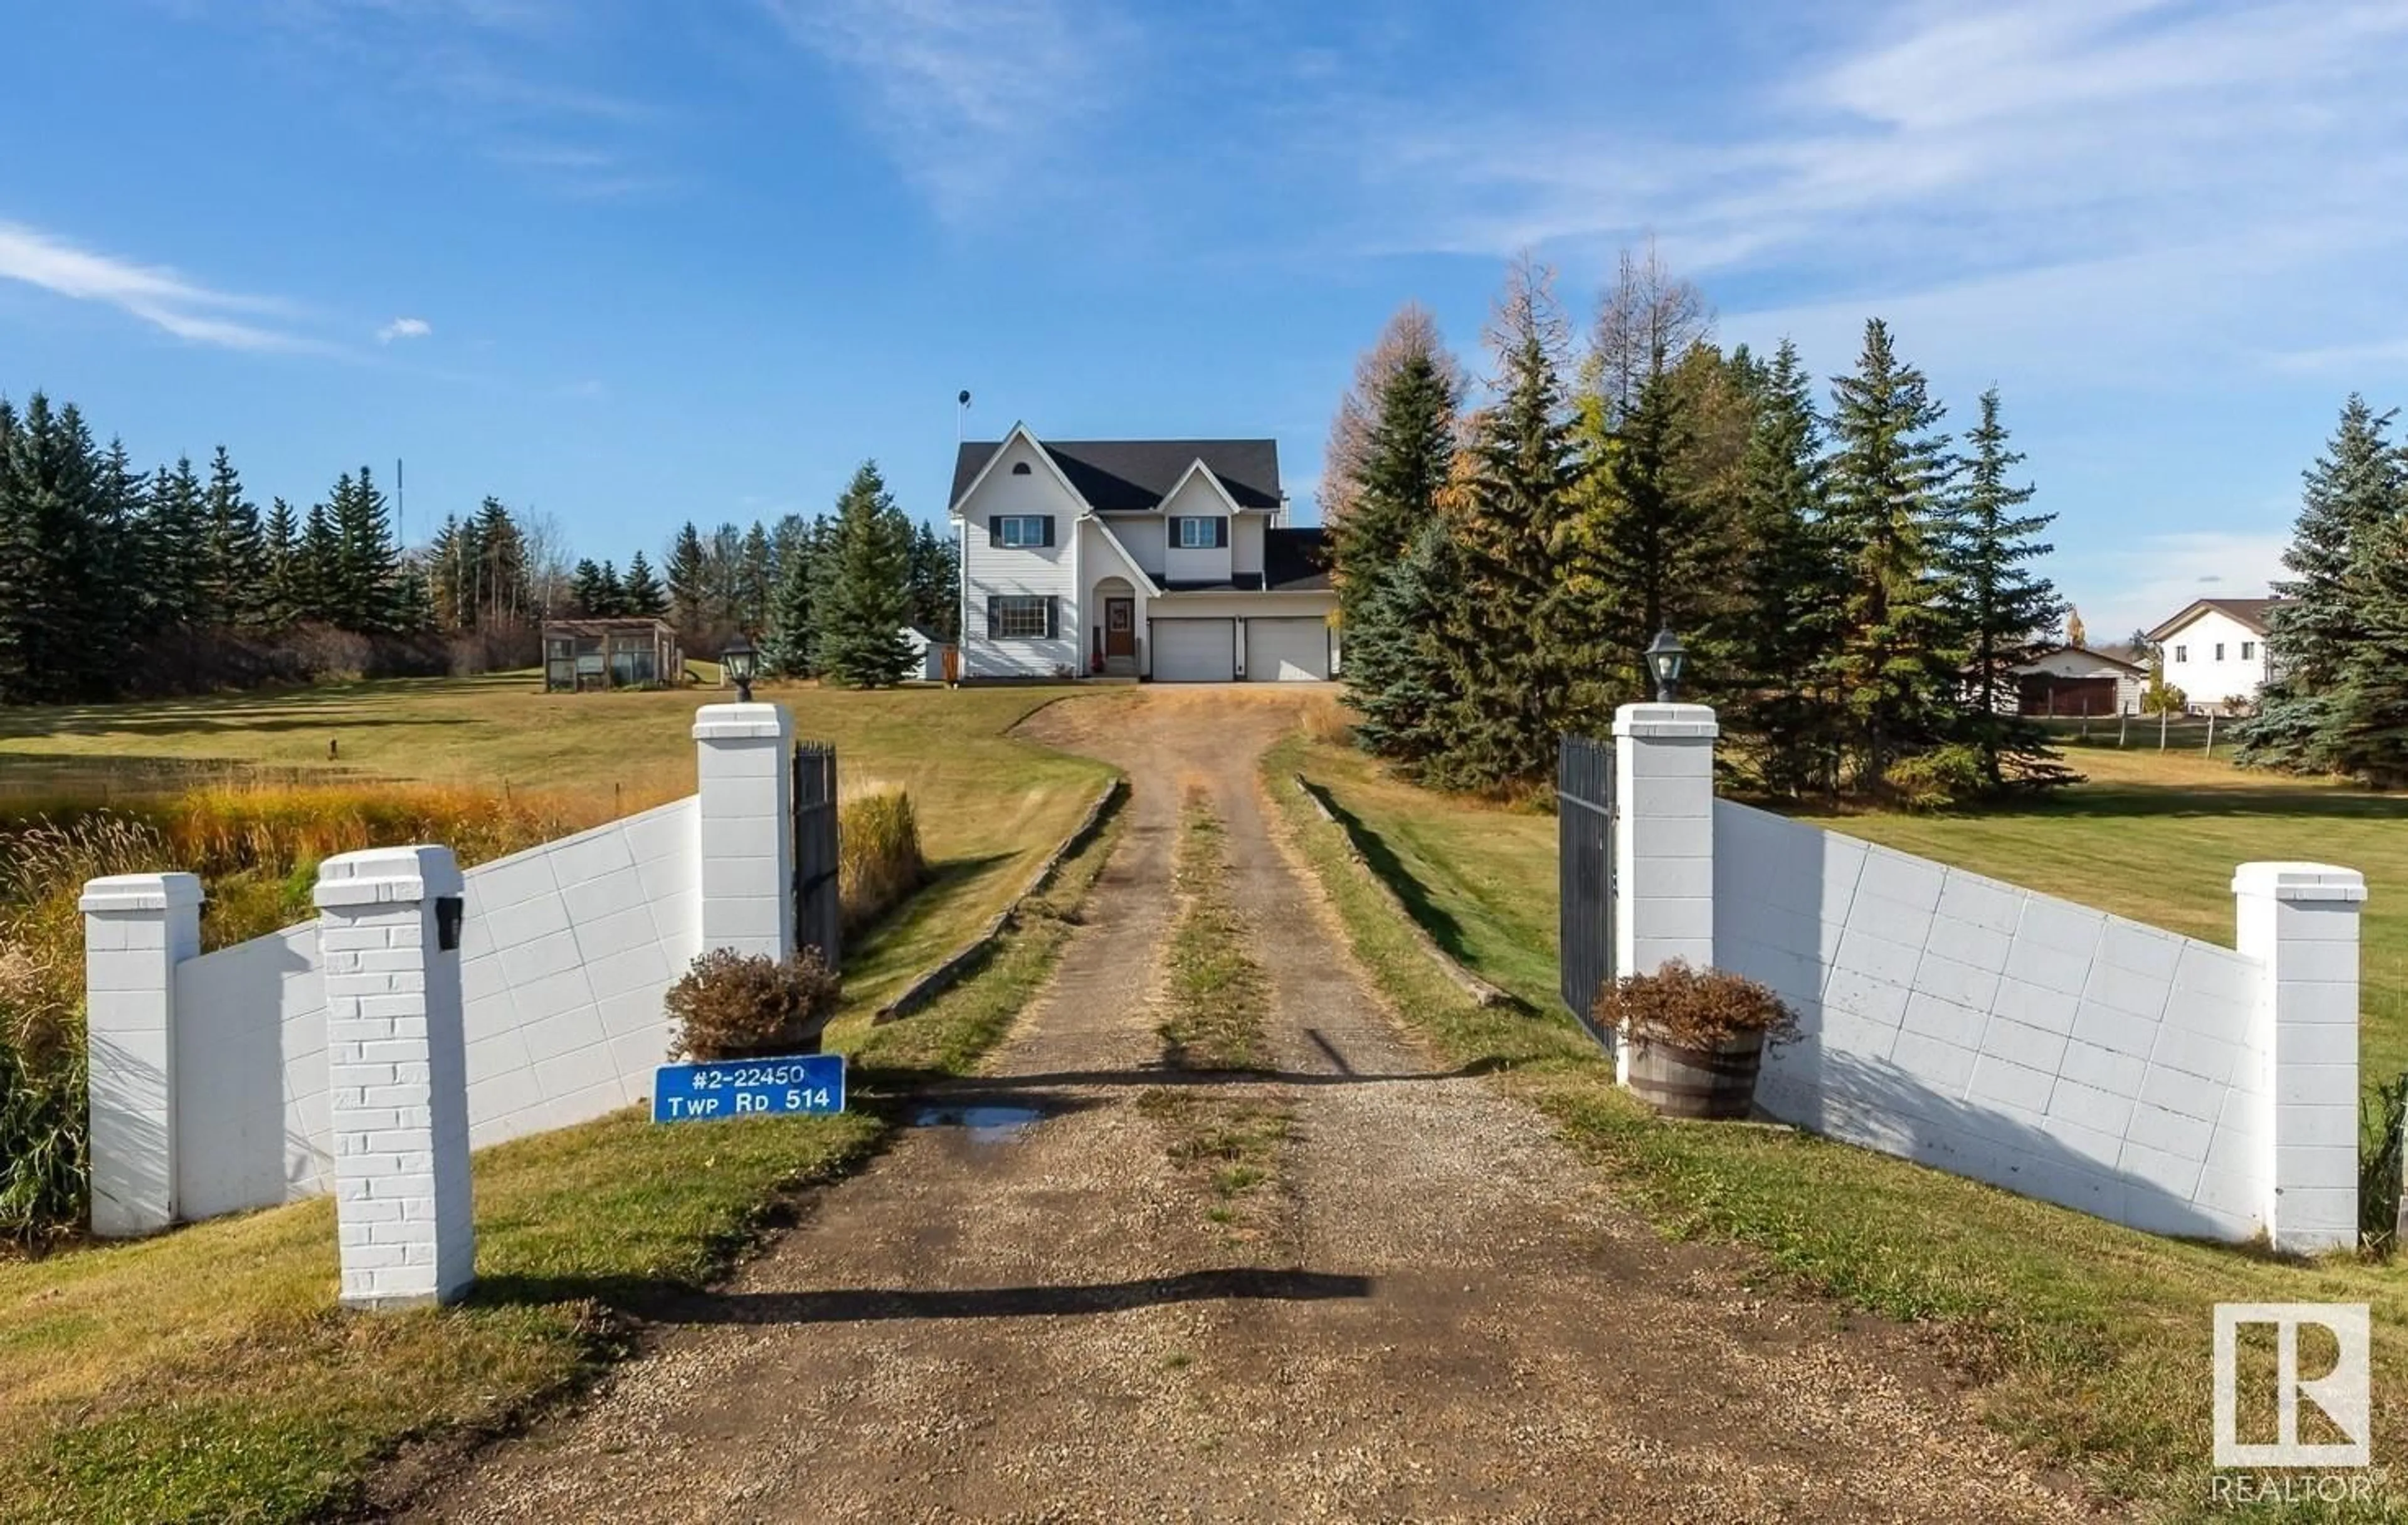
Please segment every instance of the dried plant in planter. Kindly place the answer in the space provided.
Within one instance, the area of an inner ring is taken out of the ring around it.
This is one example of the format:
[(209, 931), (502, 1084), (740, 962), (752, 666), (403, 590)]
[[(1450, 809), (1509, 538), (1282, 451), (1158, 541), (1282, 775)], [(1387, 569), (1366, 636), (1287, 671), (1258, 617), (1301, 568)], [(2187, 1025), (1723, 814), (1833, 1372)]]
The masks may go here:
[(1661, 1112), (1677, 1116), (1732, 1118), (1748, 1115), (1765, 1045), (1792, 1040), (1798, 1033), (1796, 1014), (1767, 986), (1727, 971), (1695, 969), (1676, 959), (1653, 973), (1624, 978), (1600, 992), (1593, 1014), (1600, 1029), (1622, 1032), (1630, 1045), (1629, 1082), (1632, 1089)]
[(671, 1058), (710, 1061), (814, 1052), (839, 1001), (842, 983), (815, 948), (808, 948), (786, 961), (719, 948), (700, 955), (666, 994), (666, 1009), (674, 1025)]

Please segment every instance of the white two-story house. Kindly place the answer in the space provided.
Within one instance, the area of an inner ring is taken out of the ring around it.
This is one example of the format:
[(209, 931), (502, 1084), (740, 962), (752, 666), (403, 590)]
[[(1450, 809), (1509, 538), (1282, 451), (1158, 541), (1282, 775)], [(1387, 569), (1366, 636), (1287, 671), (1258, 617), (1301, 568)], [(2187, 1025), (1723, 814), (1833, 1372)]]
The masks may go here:
[(2270, 672), (2266, 643), (2269, 612), (2278, 599), (2259, 598), (2200, 598), (2148, 633), (2151, 641), (2162, 655), (2165, 681), (2183, 691), (2189, 711), (2229, 712), (2238, 704), (2254, 703)]
[(963, 568), (962, 673), (968, 679), (1114, 675), (1167, 682), (1308, 681), (1334, 677), (1340, 661), (1335, 593), (1326, 568), (1322, 530), (1286, 527), (1275, 442), (1268, 439), (1041, 441), (1021, 424), (1000, 440), (964, 442), (957, 455), (951, 507)]

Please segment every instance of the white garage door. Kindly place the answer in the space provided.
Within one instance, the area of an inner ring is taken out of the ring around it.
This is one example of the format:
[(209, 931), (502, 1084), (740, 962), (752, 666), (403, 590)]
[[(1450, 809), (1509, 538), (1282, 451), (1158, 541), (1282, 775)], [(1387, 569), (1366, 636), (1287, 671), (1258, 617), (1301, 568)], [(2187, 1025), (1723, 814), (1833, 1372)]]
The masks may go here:
[(1245, 621), (1247, 651), (1246, 674), (1251, 681), (1277, 682), (1326, 680), (1329, 676), (1327, 626), (1322, 618), (1278, 618), (1257, 617)]
[(1154, 648), (1152, 667), (1154, 680), (1165, 682), (1229, 682), (1234, 680), (1234, 622), (1226, 619), (1156, 619), (1151, 622), (1151, 637)]

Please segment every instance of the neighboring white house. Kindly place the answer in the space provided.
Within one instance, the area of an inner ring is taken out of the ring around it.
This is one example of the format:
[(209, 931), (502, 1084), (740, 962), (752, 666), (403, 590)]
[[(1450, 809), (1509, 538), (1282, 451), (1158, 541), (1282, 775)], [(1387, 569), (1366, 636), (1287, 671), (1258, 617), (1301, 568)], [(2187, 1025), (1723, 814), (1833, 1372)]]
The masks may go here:
[(2018, 689), (2012, 698), (2001, 696), (2000, 708), (2029, 716), (2072, 717), (2138, 712), (2148, 677), (2147, 669), (2121, 656), (2082, 646), (2062, 645), (2040, 651), (2014, 667)]
[(2200, 598), (2148, 633), (2163, 655), (2165, 680), (2185, 694), (2187, 708), (2194, 712), (2228, 712), (2233, 701), (2253, 702), (2268, 677), (2267, 617), (2276, 598)]
[(1327, 680), (1340, 669), (1336, 597), (1326, 564), (1323, 531), (1285, 527), (1275, 442), (1268, 439), (1043, 441), (1017, 424), (1002, 440), (965, 442), (959, 447), (951, 505), (963, 561), (961, 669), (966, 679), (1115, 674), (1171, 682)]

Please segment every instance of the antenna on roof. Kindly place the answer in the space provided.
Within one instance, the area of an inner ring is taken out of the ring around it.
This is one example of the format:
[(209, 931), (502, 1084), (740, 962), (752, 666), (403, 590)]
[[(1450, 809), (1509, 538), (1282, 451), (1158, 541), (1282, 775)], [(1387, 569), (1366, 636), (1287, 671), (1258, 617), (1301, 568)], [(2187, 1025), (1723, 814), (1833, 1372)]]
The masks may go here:
[(966, 414), (971, 403), (971, 393), (965, 388), (957, 394), (957, 449), (964, 442), (966, 426)]

